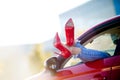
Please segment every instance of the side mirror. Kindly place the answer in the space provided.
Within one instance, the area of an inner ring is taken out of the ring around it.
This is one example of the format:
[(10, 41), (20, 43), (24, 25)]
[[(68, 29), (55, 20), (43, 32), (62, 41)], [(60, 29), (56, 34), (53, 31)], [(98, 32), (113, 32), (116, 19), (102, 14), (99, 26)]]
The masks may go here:
[(57, 70), (61, 68), (63, 63), (66, 59), (63, 57), (59, 55), (58, 57), (52, 57), (45, 61), (45, 68), (48, 72), (49, 71), (54, 75), (55, 74)]

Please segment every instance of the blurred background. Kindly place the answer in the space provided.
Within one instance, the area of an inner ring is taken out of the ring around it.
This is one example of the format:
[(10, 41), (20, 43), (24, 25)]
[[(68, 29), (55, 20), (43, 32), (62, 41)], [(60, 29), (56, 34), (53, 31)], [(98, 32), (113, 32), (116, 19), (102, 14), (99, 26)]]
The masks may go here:
[(14, 0), (1, 0), (0, 3), (0, 80), (23, 80), (28, 77), (40, 72), (44, 69), (44, 61), (50, 57), (55, 55), (53, 52), (57, 50), (53, 47), (53, 39), (56, 32), (58, 32), (62, 41), (65, 42), (64, 28), (66, 21), (70, 18), (72, 18), (75, 26), (75, 39), (88, 29), (97, 24), (105, 20), (120, 14), (120, 0), (71, 0), (73, 1), (67, 0), (59, 0), (61, 1), (55, 0), (50, 0), (52, 1), (46, 0), (41, 1), (37, 0), (22, 0), (18, 1)]

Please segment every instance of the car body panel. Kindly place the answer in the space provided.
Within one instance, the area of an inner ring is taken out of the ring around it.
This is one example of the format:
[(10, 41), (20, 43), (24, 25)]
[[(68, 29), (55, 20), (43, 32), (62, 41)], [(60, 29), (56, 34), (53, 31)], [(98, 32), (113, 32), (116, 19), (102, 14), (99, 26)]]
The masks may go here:
[(91, 79), (96, 80), (102, 80), (106, 78), (108, 80), (110, 80), (110, 76), (111, 74), (112, 68), (111, 68), (113, 64), (116, 59), (116, 57), (110, 57), (108, 58), (99, 60), (85, 63), (84, 65), (84, 63), (82, 64), (77, 65), (73, 67), (70, 67), (62, 69), (58, 71), (57, 76), (62, 77), (59, 79), (63, 80), (61, 79), (70, 80), (79, 80), (77, 79), (81, 80), (83, 79), (86, 80), (93, 80)]
[(111, 80), (120, 80), (120, 54), (119, 56), (115, 56), (115, 59), (113, 64), (112, 67)]

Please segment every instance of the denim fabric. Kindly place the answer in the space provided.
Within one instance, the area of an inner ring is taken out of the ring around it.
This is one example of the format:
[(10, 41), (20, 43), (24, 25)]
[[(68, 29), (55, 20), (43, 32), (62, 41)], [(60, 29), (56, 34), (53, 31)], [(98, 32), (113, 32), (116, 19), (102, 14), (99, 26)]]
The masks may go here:
[(81, 48), (81, 53), (80, 53), (74, 56), (76, 56), (76, 57), (81, 59), (83, 62), (92, 61), (99, 59), (110, 57), (110, 55), (108, 53), (96, 50), (90, 49), (88, 49), (83, 46), (78, 42), (74, 45), (77, 47)]

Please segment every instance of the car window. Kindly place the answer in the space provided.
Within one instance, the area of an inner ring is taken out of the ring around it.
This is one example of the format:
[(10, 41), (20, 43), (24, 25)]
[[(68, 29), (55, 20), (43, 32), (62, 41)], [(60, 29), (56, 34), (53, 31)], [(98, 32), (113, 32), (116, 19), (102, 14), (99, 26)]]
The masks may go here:
[[(108, 52), (112, 57), (114, 54), (114, 53), (116, 46), (113, 42), (112, 37), (111, 39), (111, 34), (105, 33), (107, 34), (103, 34), (97, 37), (93, 40), (84, 46), (87, 48), (96, 50)], [(77, 58), (74, 58), (74, 55), (67, 63), (64, 67), (67, 67), (75, 65), (81, 63), (79, 62), (83, 62), (79, 59)]]
[(104, 34), (96, 38), (90, 43), (89, 43), (85, 46), (86, 48), (98, 50), (108, 52), (112, 57), (114, 54), (114, 53), (116, 46), (113, 42), (114, 42), (111, 37), (111, 34)]

